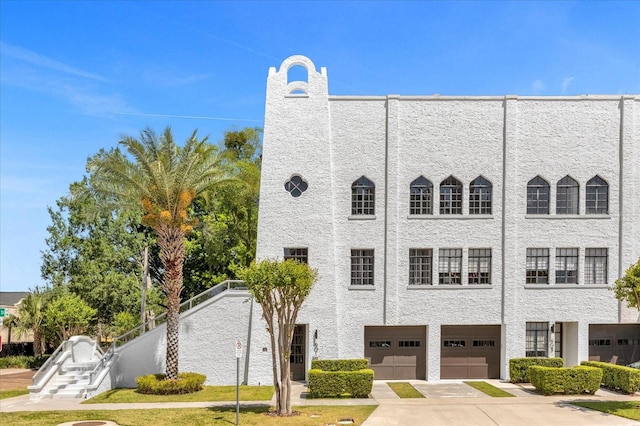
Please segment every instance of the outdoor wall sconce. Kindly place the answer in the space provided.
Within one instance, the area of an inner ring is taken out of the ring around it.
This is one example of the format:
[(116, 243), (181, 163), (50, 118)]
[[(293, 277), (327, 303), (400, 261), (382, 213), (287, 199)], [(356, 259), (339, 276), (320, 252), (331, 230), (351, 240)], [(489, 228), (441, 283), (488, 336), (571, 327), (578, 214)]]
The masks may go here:
[(317, 328), (314, 332), (314, 340), (317, 340), (318, 338), (318, 332)]

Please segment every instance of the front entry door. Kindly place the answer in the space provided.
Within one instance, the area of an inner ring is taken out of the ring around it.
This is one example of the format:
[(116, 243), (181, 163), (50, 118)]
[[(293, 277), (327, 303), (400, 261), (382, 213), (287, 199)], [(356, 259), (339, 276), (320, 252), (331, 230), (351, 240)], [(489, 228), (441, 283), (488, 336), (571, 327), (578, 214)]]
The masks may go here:
[(306, 347), (306, 325), (295, 325), (291, 346), (290, 365), (291, 379), (297, 381), (305, 381), (306, 363), (306, 359), (305, 355)]

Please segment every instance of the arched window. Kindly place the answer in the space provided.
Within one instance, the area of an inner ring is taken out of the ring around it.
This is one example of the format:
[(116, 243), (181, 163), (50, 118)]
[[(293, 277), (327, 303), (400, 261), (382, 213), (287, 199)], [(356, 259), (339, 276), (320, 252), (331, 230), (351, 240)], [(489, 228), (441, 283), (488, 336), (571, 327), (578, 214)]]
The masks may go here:
[(597, 175), (588, 181), (586, 187), (586, 214), (608, 214), (608, 196), (609, 194), (607, 182), (598, 176)]
[(449, 214), (462, 214), (462, 183), (452, 176), (450, 176), (440, 183), (440, 214), (444, 215)]
[(410, 214), (415, 215), (428, 215), (432, 214), (433, 198), (433, 186), (431, 182), (423, 176), (420, 176), (410, 183)]
[(470, 183), (469, 194), (469, 214), (492, 214), (492, 184), (481, 175)]
[(549, 195), (550, 187), (548, 182), (538, 175), (527, 183), (527, 214), (549, 214)]
[(364, 176), (363, 175), (352, 184), (352, 215), (371, 215), (375, 214), (374, 204), (375, 198), (375, 184)]
[(557, 185), (556, 208), (556, 214), (579, 214), (579, 183), (568, 175), (558, 181)]

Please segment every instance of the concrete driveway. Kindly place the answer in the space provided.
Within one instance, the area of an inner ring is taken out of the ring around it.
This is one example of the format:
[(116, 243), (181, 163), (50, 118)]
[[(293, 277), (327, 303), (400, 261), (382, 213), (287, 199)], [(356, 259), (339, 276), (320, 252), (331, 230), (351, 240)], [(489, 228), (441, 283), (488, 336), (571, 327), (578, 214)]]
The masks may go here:
[(637, 400), (638, 397), (623, 395), (600, 389), (595, 396), (576, 397), (556, 396), (541, 396), (526, 387), (490, 380), (486, 381), (515, 395), (513, 398), (492, 398), (460, 382), (443, 382), (431, 383), (423, 381), (410, 381), (415, 388), (425, 395), (425, 399), (399, 399), (383, 381), (376, 381), (374, 385), (373, 396), (379, 406), (369, 418), (364, 422), (363, 426), (425, 425), (434, 426), (563, 426), (617, 426), (640, 425), (639, 422), (571, 405), (569, 401), (600, 401), (605, 400), (628, 401)]

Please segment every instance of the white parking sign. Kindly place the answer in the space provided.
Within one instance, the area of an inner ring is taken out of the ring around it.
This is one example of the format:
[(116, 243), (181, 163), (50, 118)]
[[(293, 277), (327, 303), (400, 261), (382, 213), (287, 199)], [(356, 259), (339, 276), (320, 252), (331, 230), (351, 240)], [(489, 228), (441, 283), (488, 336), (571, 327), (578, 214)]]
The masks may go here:
[(236, 358), (241, 358), (242, 356), (242, 342), (239, 338), (238, 340), (237, 338), (235, 348), (236, 346)]

